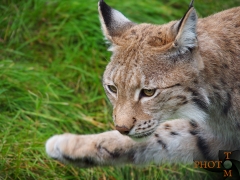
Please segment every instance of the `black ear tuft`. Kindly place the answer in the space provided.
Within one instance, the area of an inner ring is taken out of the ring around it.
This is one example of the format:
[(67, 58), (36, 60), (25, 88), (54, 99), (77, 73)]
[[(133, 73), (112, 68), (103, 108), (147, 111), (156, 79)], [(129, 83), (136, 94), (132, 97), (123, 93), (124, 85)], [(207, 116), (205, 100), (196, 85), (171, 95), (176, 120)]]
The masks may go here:
[(105, 3), (104, 0), (100, 0), (99, 3), (99, 7), (102, 14), (103, 19), (107, 28), (110, 28), (111, 22), (111, 12), (112, 8)]
[(189, 7), (189, 10), (192, 6), (193, 7), (194, 0), (191, 0)]

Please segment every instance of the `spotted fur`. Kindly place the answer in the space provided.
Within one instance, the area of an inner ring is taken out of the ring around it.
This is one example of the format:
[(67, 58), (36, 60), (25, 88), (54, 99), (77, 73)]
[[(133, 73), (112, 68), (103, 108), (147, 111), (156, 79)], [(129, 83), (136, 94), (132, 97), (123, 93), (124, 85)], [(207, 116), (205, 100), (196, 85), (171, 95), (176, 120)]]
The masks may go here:
[[(240, 42), (240, 7), (227, 10), (199, 20), (192, 4), (181, 20), (162, 25), (144, 24), (135, 24), (118, 11), (113, 9), (102, 0), (99, 3), (99, 12), (103, 33), (112, 46), (108, 49), (112, 52), (111, 62), (107, 65), (103, 78), (103, 85), (109, 99), (113, 106), (113, 119), (117, 130), (93, 135), (77, 135), (67, 134), (54, 136), (47, 141), (46, 149), (49, 156), (58, 160), (85, 167), (101, 165), (107, 165), (127, 163), (137, 164), (150, 162), (161, 163), (169, 162), (174, 163), (178, 162), (191, 163), (194, 159), (217, 160), (218, 150), (233, 150), (240, 149)], [(144, 89), (154, 93), (146, 96)], [(128, 135), (123, 137), (119, 132)]]

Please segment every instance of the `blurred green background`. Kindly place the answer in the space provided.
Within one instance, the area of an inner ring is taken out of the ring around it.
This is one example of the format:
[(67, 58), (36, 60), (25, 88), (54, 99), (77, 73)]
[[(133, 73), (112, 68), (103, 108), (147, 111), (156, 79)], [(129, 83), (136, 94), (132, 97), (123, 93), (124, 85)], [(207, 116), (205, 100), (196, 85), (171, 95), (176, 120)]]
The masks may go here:
[[(47, 157), (44, 146), (47, 139), (52, 135), (67, 132), (82, 134), (97, 133), (113, 129), (113, 124), (111, 118), (111, 107), (107, 100), (101, 85), (101, 79), (105, 66), (109, 62), (110, 52), (106, 52), (107, 46), (103, 39), (97, 12), (97, 0), (1, 0), (0, 7), (0, 180), (7, 179), (89, 179), (110, 180), (147, 179), (208, 179), (207, 175), (191, 166), (181, 165), (169, 165), (137, 167), (129, 166), (82, 169), (64, 165)], [(136, 22), (144, 22), (160, 24), (173, 20), (180, 19), (188, 8), (189, 0), (107, 0), (108, 4), (122, 12), (130, 19)], [(194, 4), (200, 18), (215, 12), (240, 5), (239, 0), (215, 0), (196, 0)]]

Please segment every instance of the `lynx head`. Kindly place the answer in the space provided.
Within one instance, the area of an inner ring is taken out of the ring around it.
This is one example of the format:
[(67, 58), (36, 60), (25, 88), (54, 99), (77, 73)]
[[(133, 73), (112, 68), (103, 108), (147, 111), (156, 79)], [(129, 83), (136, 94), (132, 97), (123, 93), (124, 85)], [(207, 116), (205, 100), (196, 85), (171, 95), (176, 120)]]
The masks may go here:
[(187, 118), (197, 120), (204, 120), (207, 111), (208, 101), (205, 91), (200, 88), (200, 84), (199, 73), (204, 67), (198, 51), (197, 32), (196, 34), (197, 16), (195, 10), (191, 4), (188, 10), (182, 19), (178, 21), (174, 21), (164, 25), (140, 24), (133, 23), (117, 10), (111, 8), (102, 0), (99, 3), (99, 11), (102, 28), (104, 35), (111, 44), (110, 51), (112, 51), (111, 61), (107, 66), (103, 78), (103, 85), (107, 95), (113, 106), (113, 117), (116, 129), (122, 133), (133, 137), (140, 138), (152, 134), (160, 122), (175, 118)]

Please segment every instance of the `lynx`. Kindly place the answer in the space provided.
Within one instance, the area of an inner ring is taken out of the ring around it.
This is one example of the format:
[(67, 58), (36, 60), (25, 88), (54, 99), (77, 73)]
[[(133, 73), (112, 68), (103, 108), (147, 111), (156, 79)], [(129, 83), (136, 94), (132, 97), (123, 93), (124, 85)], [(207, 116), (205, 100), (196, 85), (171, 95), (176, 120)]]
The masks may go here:
[(193, 159), (210, 160), (218, 160), (218, 150), (240, 150), (240, 7), (233, 8), (198, 20), (192, 1), (188, 10), (180, 20), (171, 22), (163, 25), (144, 24), (137, 24), (126, 18), (123, 14), (107, 5), (104, 1), (100, 0), (98, 7), (103, 33), (112, 46), (108, 49), (112, 52), (111, 61), (107, 66), (103, 76), (103, 86), (110, 101), (113, 106), (113, 119), (116, 130), (105, 132), (100, 134), (84, 135), (65, 134), (52, 136), (46, 143), (46, 151), (49, 156), (59, 161), (82, 167), (102, 166), (124, 164), (144, 164), (152, 162), (157, 164), (170, 163), (193, 163)]

